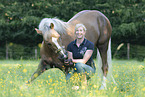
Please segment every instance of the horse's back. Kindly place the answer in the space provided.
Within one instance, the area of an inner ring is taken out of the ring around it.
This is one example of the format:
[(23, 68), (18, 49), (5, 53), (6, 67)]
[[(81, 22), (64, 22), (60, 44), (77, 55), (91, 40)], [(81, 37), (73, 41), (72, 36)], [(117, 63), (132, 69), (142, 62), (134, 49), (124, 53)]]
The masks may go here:
[(104, 18), (104, 22), (106, 20), (108, 20), (106, 16), (102, 13), (96, 10), (84, 10), (78, 13), (69, 20), (68, 23), (73, 23), (71, 22), (75, 23), (74, 22), (80, 23), (81, 21), (81, 23), (87, 21), (85, 22), (89, 22), (88, 23), (93, 21), (96, 22), (94, 20), (100, 19), (103, 20)]
[(81, 23), (85, 25), (87, 29), (86, 38), (91, 41), (95, 44), (97, 44), (99, 42), (100, 44), (106, 41), (108, 41), (109, 37), (110, 38), (112, 30), (111, 25), (107, 17), (102, 13), (96, 10), (85, 10), (83, 11), (82, 11), (77, 14), (68, 21), (68, 23), (73, 25), (73, 26), (77, 24), (77, 23)]

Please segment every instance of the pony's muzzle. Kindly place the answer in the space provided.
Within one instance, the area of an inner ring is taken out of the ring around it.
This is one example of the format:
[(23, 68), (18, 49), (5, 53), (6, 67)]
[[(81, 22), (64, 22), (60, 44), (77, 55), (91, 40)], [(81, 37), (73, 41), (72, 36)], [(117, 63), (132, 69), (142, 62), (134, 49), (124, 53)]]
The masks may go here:
[[(62, 54), (60, 51), (60, 56), (59, 56), (61, 60), (67, 59), (68, 57), (67, 52), (65, 50)], [(64, 54), (64, 52), (65, 52), (65, 53)]]
[(63, 53), (59, 52), (62, 54), (60, 54), (62, 59), (66, 59), (67, 57), (67, 55)]

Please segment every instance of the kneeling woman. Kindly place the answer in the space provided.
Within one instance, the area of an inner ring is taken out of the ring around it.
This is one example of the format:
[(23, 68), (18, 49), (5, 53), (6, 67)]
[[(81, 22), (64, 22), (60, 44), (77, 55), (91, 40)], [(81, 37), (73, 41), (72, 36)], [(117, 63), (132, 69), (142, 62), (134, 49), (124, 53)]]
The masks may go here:
[[(92, 55), (94, 50), (94, 44), (90, 41), (85, 38), (86, 31), (86, 27), (82, 24), (77, 24), (75, 27), (75, 31), (76, 39), (69, 44), (67, 48), (68, 54), (68, 59), (71, 59), (74, 64), (73, 70), (67, 74), (66, 79), (67, 80), (69, 80), (72, 75), (76, 72), (81, 74), (81, 77), (82, 85), (87, 85), (87, 79), (88, 79), (95, 73), (96, 67), (95, 69), (95, 64), (94, 64)], [(66, 63), (67, 65), (67, 62)]]

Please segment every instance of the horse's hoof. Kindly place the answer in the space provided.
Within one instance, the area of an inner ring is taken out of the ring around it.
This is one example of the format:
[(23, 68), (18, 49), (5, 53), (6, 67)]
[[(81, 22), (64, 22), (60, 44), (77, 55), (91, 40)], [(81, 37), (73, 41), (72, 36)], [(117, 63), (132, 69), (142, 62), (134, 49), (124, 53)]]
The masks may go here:
[(23, 90), (28, 88), (28, 86), (29, 85), (25, 84), (21, 86), (20, 85), (20, 90)]
[(102, 86), (98, 89), (101, 90), (107, 90), (107, 87), (103, 85), (100, 85)]
[(74, 90), (78, 90), (79, 88), (79, 86), (73, 86), (72, 89)]

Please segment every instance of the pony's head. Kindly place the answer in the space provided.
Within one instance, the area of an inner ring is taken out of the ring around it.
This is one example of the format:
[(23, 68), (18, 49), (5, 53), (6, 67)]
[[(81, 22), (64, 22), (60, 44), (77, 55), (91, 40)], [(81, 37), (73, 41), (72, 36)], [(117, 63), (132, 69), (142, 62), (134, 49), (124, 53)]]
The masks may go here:
[(43, 36), (44, 43), (48, 45), (48, 47), (52, 49), (54, 52), (55, 53), (60, 55), (62, 59), (63, 58), (64, 58), (68, 57), (66, 56), (66, 52), (63, 46), (62, 47), (61, 34), (65, 34), (63, 33), (66, 32), (61, 30), (65, 28), (61, 28), (65, 26), (61, 26), (63, 25), (62, 21), (61, 21), (57, 19), (53, 19), (46, 18), (42, 19), (42, 20), (39, 25), (39, 30), (35, 28), (35, 29), (37, 32), (39, 34)]

